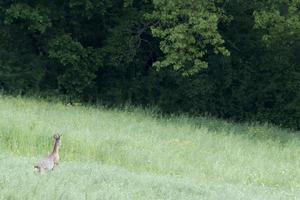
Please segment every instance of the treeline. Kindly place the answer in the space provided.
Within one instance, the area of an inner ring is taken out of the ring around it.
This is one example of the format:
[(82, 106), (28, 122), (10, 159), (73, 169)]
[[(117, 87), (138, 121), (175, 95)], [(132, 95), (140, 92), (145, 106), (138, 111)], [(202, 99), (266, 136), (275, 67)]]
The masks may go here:
[(174, 0), (10, 0), (1, 0), (0, 5), (0, 89), (9, 93), (43, 93), (68, 96), (70, 100), (94, 102), (98, 101), (111, 105), (130, 103), (135, 105), (156, 106), (165, 112), (172, 113), (184, 112), (194, 114), (208, 113), (218, 117), (239, 120), (252, 120), (267, 121), (293, 128), (300, 129), (300, 0), (294, 0)]

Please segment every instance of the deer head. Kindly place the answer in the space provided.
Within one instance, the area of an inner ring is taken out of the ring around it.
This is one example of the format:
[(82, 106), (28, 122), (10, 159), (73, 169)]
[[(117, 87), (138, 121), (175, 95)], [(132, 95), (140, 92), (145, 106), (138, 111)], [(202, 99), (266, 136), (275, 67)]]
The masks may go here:
[(53, 137), (55, 140), (55, 144), (59, 146), (61, 145), (61, 137), (62, 135), (57, 133), (57, 135), (56, 133)]

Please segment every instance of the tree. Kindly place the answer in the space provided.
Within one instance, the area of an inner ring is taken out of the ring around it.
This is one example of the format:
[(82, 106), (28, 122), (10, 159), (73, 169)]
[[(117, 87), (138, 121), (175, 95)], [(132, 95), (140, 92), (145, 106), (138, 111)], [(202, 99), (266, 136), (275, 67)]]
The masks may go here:
[(216, 54), (229, 55), (229, 51), (224, 46), (224, 41), (218, 30), (218, 25), (225, 17), (222, 10), (215, 5), (213, 1), (185, 0), (186, 1), (176, 0), (172, 1), (164, 0), (153, 0), (154, 8), (153, 12), (147, 17), (155, 22), (152, 28), (152, 35), (161, 39), (160, 48), (164, 54), (163, 58), (155, 63), (158, 69), (170, 66), (176, 70), (180, 71), (184, 75), (191, 75), (198, 72), (203, 68), (207, 68), (207, 55), (212, 54)]

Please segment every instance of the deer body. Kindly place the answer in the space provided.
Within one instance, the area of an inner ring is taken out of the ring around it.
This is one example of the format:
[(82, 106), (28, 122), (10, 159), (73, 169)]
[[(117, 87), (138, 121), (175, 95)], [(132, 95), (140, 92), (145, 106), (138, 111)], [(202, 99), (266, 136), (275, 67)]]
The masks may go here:
[(60, 157), (59, 156), (59, 150), (61, 143), (61, 135), (57, 135), (59, 134), (53, 136), (55, 140), (53, 150), (51, 154), (46, 158), (39, 163), (39, 164), (33, 167), (39, 171), (37, 172), (48, 171), (53, 170), (56, 165), (58, 165)]

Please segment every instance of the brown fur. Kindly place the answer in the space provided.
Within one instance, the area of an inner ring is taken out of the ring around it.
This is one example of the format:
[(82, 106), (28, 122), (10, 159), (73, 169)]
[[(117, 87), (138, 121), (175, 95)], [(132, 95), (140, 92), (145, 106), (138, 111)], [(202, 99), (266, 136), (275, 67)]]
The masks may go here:
[(33, 167), (39, 171), (37, 172), (48, 171), (53, 170), (55, 166), (57, 166), (59, 163), (59, 159), (60, 159), (59, 155), (59, 151), (61, 143), (61, 135), (58, 134), (54, 135), (54, 137), (55, 140), (52, 153), (46, 158), (37, 165)]

